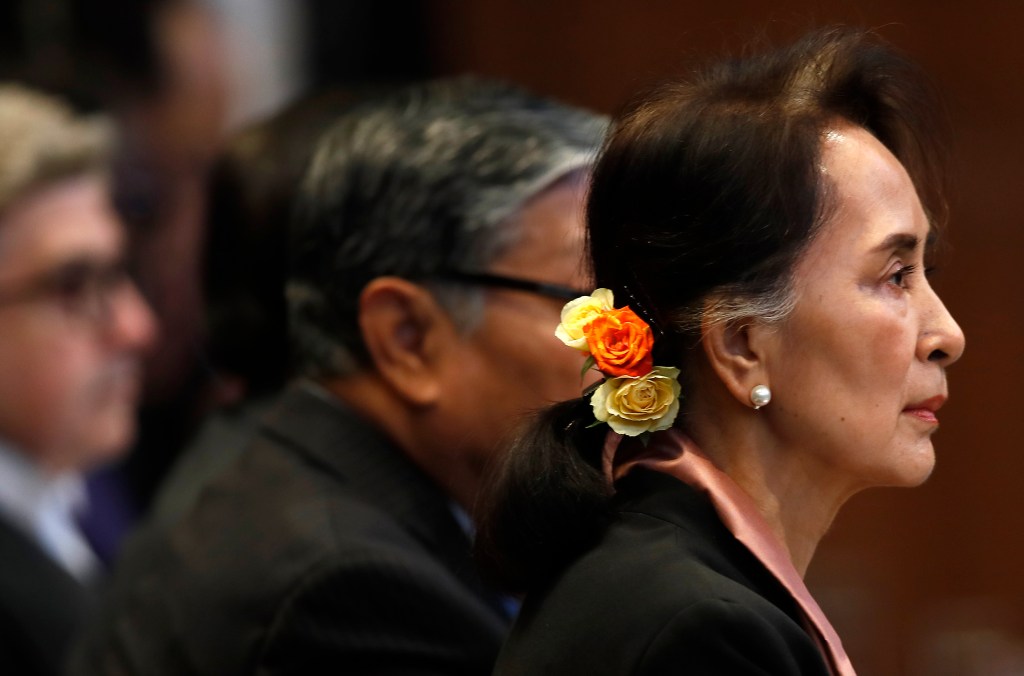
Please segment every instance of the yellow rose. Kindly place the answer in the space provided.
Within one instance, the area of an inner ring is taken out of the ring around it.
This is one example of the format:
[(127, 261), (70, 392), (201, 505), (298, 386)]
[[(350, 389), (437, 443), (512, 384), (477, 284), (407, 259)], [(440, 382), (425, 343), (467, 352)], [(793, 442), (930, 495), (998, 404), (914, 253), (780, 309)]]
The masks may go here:
[(652, 432), (668, 429), (673, 424), (679, 409), (680, 386), (677, 380), (679, 368), (655, 366), (649, 374), (639, 377), (620, 377), (607, 379), (592, 395), (591, 402), (596, 419), (609, 425), (615, 432), (628, 436), (637, 436), (645, 432)]
[(584, 352), (589, 352), (587, 341), (584, 332), (584, 327), (602, 313), (613, 309), (613, 293), (608, 289), (598, 288), (589, 296), (582, 296), (571, 301), (564, 306), (561, 313), (561, 321), (554, 334), (566, 345)]

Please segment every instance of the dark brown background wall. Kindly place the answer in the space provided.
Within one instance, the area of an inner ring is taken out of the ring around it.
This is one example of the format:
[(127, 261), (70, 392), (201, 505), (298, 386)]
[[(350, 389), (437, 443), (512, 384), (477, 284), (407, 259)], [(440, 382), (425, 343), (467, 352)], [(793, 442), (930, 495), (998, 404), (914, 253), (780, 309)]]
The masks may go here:
[(1024, 418), (1024, 302), (1024, 230), (1021, 226), (1021, 200), (1024, 195), (1024, 85), (1024, 3), (992, 0), (969, 2), (906, 0), (819, 3), (801, 0), (769, 3), (752, 1), (496, 0), (482, 2), (439, 0), (427, 4), (429, 48), (441, 72), (472, 72), (503, 77), (576, 103), (611, 112), (639, 87), (681, 70), (696, 57), (736, 49), (762, 33), (782, 42), (814, 24), (841, 22), (873, 27), (925, 66), (942, 87), (957, 135), (951, 249), (935, 282), (968, 337), (966, 356), (951, 370), (951, 401), (943, 411), (936, 472), (924, 487), (910, 491), (877, 490), (855, 497), (840, 515), (812, 565), (807, 582), (837, 626), (860, 674), (981, 675), (1024, 673), (1024, 545), (1024, 501), (1021, 488), (1024, 466), (1019, 431)]

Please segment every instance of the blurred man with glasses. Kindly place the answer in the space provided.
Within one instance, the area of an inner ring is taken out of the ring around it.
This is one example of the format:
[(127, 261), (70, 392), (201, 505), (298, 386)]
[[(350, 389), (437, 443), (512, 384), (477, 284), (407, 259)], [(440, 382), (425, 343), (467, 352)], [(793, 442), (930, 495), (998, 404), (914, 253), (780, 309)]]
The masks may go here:
[(67, 645), (88, 605), (88, 588), (96, 573), (97, 560), (74, 523), (83, 498), (81, 474), (95, 465), (117, 457), (133, 439), (141, 353), (154, 339), (154, 318), (123, 270), (124, 232), (109, 202), (107, 179), (108, 137), (103, 123), (77, 117), (58, 100), (16, 85), (0, 86), (0, 563), (0, 664), (18, 674), (59, 674)]
[(175, 523), (152, 528), (126, 552), (110, 612), (82, 654), (82, 674), (489, 674), (514, 606), (479, 579), (470, 555), (472, 509), (487, 466), (525, 413), (580, 394), (582, 357), (563, 346), (553, 334), (564, 301), (590, 291), (582, 265), (583, 235), (581, 204), (587, 175), (605, 127), (604, 118), (499, 84), (457, 78), (410, 87), (348, 110), (319, 141), (306, 175), (292, 224), (291, 269), (286, 291), (297, 380), (282, 396), (238, 461), (205, 487)]

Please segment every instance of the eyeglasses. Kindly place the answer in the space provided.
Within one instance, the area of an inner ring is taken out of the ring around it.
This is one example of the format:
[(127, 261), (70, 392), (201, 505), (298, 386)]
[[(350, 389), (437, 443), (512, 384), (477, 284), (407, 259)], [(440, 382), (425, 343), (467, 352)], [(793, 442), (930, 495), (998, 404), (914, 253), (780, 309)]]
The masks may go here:
[(541, 282), (519, 278), (486, 273), (455, 271), (450, 271), (437, 275), (439, 279), (488, 287), (513, 289), (541, 295), (561, 300), (572, 300), (589, 294), (587, 292), (556, 284)]
[(0, 289), (0, 306), (12, 305), (48, 299), (54, 300), (70, 315), (98, 321), (109, 316), (111, 299), (114, 293), (124, 288), (130, 279), (124, 261), (106, 262), (84, 259), (78, 259), (66, 263), (14, 288)]

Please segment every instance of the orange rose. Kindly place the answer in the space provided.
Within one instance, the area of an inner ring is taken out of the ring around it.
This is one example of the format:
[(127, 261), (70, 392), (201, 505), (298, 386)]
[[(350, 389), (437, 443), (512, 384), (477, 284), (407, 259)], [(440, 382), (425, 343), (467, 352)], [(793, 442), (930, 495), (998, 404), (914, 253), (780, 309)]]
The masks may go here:
[(653, 367), (653, 357), (651, 353), (653, 345), (653, 336), (649, 326), (628, 307), (606, 311), (597, 316), (583, 327), (590, 353), (600, 371), (612, 377), (626, 376), (639, 377), (650, 373)]

